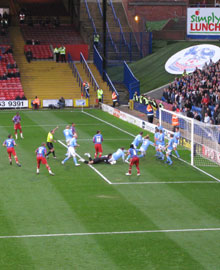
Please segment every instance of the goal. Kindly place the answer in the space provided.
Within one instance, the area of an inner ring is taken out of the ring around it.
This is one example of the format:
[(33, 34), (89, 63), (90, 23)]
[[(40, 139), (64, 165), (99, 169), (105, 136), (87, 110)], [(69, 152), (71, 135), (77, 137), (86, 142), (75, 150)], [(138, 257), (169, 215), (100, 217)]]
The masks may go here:
[(179, 146), (180, 154), (182, 159), (189, 162), (193, 166), (199, 167), (212, 166), (220, 166), (220, 126), (208, 124), (187, 117), (180, 113), (174, 112), (161, 108), (159, 114), (159, 118), (160, 124), (164, 127), (167, 138), (173, 131), (172, 120), (172, 116), (174, 115), (178, 116), (179, 128), (181, 135)]

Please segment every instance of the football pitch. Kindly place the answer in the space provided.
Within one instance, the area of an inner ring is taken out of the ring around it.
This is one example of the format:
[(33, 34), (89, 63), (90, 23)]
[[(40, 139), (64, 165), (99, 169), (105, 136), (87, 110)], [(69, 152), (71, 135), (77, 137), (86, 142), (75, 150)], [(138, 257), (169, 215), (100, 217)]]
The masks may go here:
[[(34, 269), (47, 270), (80, 269), (97, 270), (101, 269), (174, 270), (178, 269), (193, 270), (220, 270), (220, 181), (220, 168), (210, 168), (206, 170), (215, 177), (213, 178), (173, 157), (173, 165), (169, 166), (162, 161), (156, 159), (153, 147), (149, 147), (146, 156), (140, 160), (141, 175), (137, 176), (135, 166), (132, 170), (132, 176), (125, 176), (129, 166), (121, 160), (114, 165), (100, 164), (89, 166), (83, 163), (79, 167), (75, 167), (72, 158), (62, 166), (61, 162), (65, 157), (66, 149), (63, 131), (67, 124), (75, 123), (78, 140), (77, 154), (86, 159), (84, 153), (88, 152), (94, 157), (94, 147), (92, 138), (100, 129), (104, 138), (103, 147), (104, 154), (112, 153), (122, 146), (127, 150), (134, 137), (142, 130), (99, 110), (89, 109), (88, 110), (20, 111), (24, 139), (18, 138), (16, 152), (22, 167), (17, 167), (14, 161), (11, 167), (9, 163), (6, 148), (0, 147), (0, 168), (1, 172), (0, 189), (0, 269)], [(46, 139), (48, 132), (57, 126), (59, 127), (54, 136), (58, 142), (54, 143), (57, 159), (50, 155), (48, 162), (56, 176), (49, 175), (45, 166), (41, 165), (40, 174), (36, 175), (36, 158), (35, 151)], [(0, 111), (0, 137), (3, 144), (9, 133), (14, 133), (12, 119), (16, 111)], [(180, 150), (180, 155), (188, 155), (189, 153)]]

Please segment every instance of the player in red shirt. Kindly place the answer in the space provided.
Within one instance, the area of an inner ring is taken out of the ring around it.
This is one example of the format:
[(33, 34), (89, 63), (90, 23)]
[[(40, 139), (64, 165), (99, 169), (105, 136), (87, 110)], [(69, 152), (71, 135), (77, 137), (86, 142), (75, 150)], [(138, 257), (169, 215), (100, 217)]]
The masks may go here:
[(102, 132), (98, 130), (96, 134), (95, 136), (94, 134), (93, 141), (95, 148), (95, 159), (97, 156), (101, 157), (103, 152), (102, 147), (103, 137), (101, 133)]
[(9, 159), (10, 165), (12, 165), (12, 162), (11, 155), (13, 155), (16, 162), (17, 166), (21, 167), (21, 165), (18, 160), (14, 147), (16, 146), (16, 144), (11, 134), (9, 134), (8, 137), (9, 138), (5, 140), (3, 144), (3, 146), (7, 148), (7, 151)]
[(37, 156), (37, 174), (39, 174), (40, 170), (40, 165), (41, 163), (47, 166), (45, 167), (47, 168), (50, 175), (56, 175), (51, 171), (50, 167), (47, 162), (46, 157), (47, 150), (46, 149), (46, 143), (41, 143), (43, 144), (39, 147), (37, 149), (35, 152)]
[(128, 153), (130, 156), (130, 161), (128, 173), (125, 174), (129, 176), (131, 175), (132, 167), (134, 165), (136, 166), (137, 172), (137, 176), (140, 176), (139, 161), (139, 157), (137, 155), (137, 151), (138, 150), (134, 149), (134, 145), (132, 143), (130, 146), (130, 150), (129, 148)]
[(14, 123), (15, 136), (16, 140), (18, 138), (17, 135), (17, 130), (21, 131), (20, 132), (20, 135), (22, 139), (24, 138), (23, 135), (21, 125), (21, 118), (19, 114), (19, 112), (17, 112), (15, 116), (14, 116), (12, 120)]

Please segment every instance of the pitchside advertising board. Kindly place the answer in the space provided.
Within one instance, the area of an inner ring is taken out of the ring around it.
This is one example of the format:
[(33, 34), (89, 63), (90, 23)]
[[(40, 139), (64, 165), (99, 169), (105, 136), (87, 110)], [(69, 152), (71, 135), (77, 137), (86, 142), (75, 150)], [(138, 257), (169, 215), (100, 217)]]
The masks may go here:
[(201, 44), (203, 45), (198, 45), (189, 47), (178, 52), (172, 56), (168, 59), (165, 65), (165, 69), (168, 73), (175, 74), (183, 74), (183, 73), (185, 69), (187, 73), (191, 73), (194, 72), (196, 68), (201, 69), (202, 69), (206, 62), (208, 65), (211, 59), (213, 62), (217, 62), (220, 58), (220, 47), (214, 45), (206, 44)]
[(28, 100), (0, 100), (0, 109), (15, 108), (28, 108)]
[(187, 37), (191, 38), (200, 39), (206, 38), (211, 39), (219, 39), (220, 37), (220, 8), (188, 8), (187, 11)]
[[(32, 108), (31, 102), (34, 100), (0, 100), (0, 109), (17, 109), (28, 108)], [(88, 107), (89, 105), (88, 99), (66, 99), (65, 102), (65, 106), (68, 107)], [(58, 106), (58, 99), (49, 99), (47, 100), (41, 100), (41, 103), (43, 108), (47, 108), (51, 106), (50, 105)]]

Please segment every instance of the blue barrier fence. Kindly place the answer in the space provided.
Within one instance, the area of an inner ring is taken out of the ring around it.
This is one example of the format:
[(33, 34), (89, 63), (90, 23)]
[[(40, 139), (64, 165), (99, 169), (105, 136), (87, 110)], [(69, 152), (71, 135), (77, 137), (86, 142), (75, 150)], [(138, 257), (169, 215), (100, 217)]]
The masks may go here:
[(103, 71), (103, 60), (100, 54), (95, 46), (93, 46), (94, 51), (93, 56), (93, 61), (99, 72), (102, 77)]
[[(103, 60), (96, 47), (94, 45), (94, 52), (93, 57), (94, 63), (98, 70), (101, 76), (102, 76), (103, 72)], [(119, 95), (115, 87), (107, 73), (107, 72), (104, 71), (104, 78), (107, 83), (107, 84), (112, 92), (115, 92), (118, 97)]]
[(124, 62), (124, 83), (129, 91), (129, 99), (132, 99), (135, 92), (137, 92), (138, 96), (140, 95), (140, 81), (136, 79), (136, 78), (130, 69), (126, 62)]

